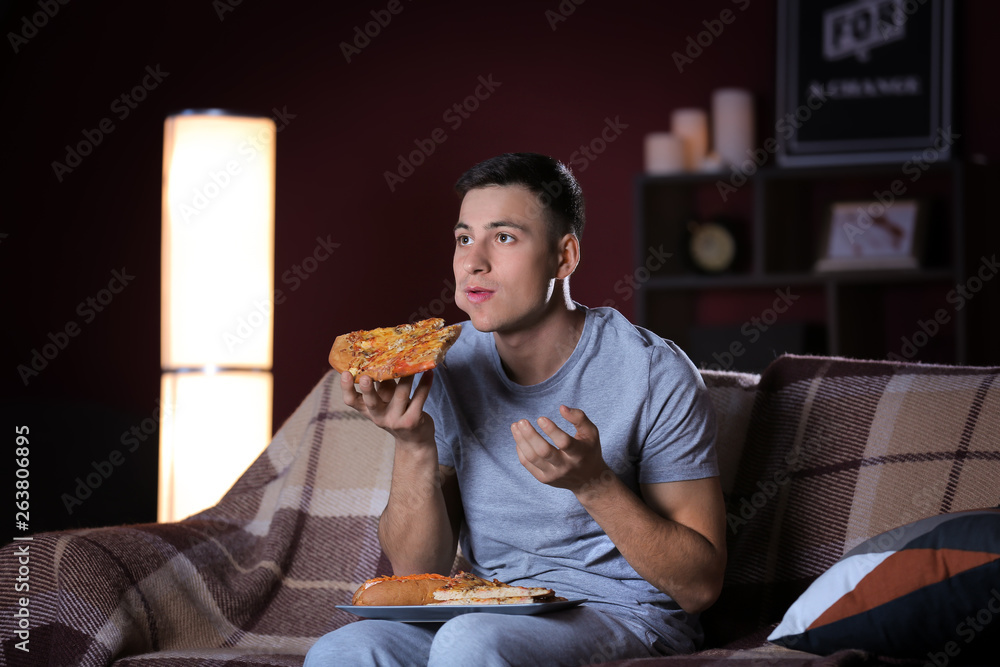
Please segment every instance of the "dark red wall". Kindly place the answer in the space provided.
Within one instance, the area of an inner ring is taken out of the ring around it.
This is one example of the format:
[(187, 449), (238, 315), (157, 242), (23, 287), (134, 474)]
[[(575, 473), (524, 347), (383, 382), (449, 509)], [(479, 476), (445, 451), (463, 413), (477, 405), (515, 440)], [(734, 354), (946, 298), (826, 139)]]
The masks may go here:
[[(7, 422), (32, 428), (32, 475), (39, 493), (34, 529), (151, 519), (155, 498), (155, 437), (128, 453), (105, 481), (69, 513), (61, 499), (122, 444), (121, 434), (155, 416), (159, 391), (159, 277), (162, 126), (165, 115), (183, 108), (217, 107), (281, 115), (277, 147), (276, 276), (285, 298), (276, 306), (274, 428), (278, 427), (327, 369), (326, 355), (334, 336), (347, 330), (396, 323), (448, 299), (452, 226), (459, 204), (450, 187), (463, 169), (503, 151), (538, 150), (572, 163), (588, 198), (588, 227), (583, 239), (583, 265), (572, 282), (576, 299), (595, 306), (610, 301), (630, 316), (633, 304), (613, 287), (632, 272), (632, 180), (641, 167), (644, 134), (668, 128), (671, 109), (707, 105), (713, 88), (739, 85), (756, 93), (760, 136), (773, 135), (776, 11), (775, 0), (643, 1), (562, 0), (489, 3), (398, 0), (399, 14), (386, 14), (391, 3), (203, 1), (152, 3), (15, 2), (3, 17), (3, 211), (0, 215), (0, 262), (6, 295), (4, 411)], [(998, 159), (995, 27), (1000, 20), (1000, 2), (959, 2), (960, 110), (967, 152)], [(15, 369), (54, 336), (75, 324), (80, 330), (26, 386)], [(107, 117), (113, 129), (72, 172), (56, 176), (52, 166)], [(384, 174), (435, 132), (446, 138), (405, 181), (389, 188)], [(726, 9), (735, 17), (681, 73), (672, 58)], [(281, 279), (315, 250), (318, 237), (340, 246), (304, 280)], [(373, 20), (372, 11), (391, 19), (348, 63), (341, 46)], [(80, 307), (122, 270), (135, 277), (99, 312)], [(576, 151), (599, 136), (609, 121), (619, 127), (615, 138), (593, 161)], [(118, 98), (145, 80), (156, 87), (125, 118)], [(459, 125), (450, 109), (478, 91), (483, 98)], [(449, 305), (442, 313), (451, 321), (462, 315)], [(44, 25), (33, 32), (24, 22), (31, 16)]]

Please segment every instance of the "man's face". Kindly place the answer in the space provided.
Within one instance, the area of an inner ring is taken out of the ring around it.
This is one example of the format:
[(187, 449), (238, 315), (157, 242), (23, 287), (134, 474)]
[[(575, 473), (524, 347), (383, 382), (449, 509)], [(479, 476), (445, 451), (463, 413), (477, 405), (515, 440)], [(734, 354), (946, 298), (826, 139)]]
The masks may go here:
[(471, 190), (463, 198), (458, 222), (454, 228), (455, 246), (453, 264), (456, 288), (456, 303), (468, 315), (477, 330), (504, 333), (522, 330), (533, 325), (543, 317), (552, 298), (554, 279), (560, 276), (560, 256), (556, 245), (552, 242), (544, 211), (535, 195), (523, 186), (490, 186)]

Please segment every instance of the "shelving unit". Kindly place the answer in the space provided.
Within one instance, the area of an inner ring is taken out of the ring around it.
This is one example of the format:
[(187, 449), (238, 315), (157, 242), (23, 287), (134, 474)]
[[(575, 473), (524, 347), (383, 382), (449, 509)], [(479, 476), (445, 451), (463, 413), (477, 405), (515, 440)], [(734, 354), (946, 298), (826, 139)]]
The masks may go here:
[[(987, 200), (998, 182), (996, 168), (955, 162), (928, 164), (895, 164), (821, 168), (762, 168), (732, 190), (729, 174), (639, 175), (635, 182), (635, 266), (644, 266), (653, 249), (672, 255), (637, 291), (636, 322), (678, 343), (699, 366), (757, 371), (782, 352), (825, 354), (861, 358), (899, 358), (934, 363), (1000, 363), (995, 333), (1000, 334), (1000, 276), (992, 283), (988, 277), (970, 300), (956, 290), (990, 271), (992, 254), (1000, 252), (1000, 218)], [(877, 193), (897, 199), (918, 199), (925, 205), (926, 239), (919, 269), (817, 273), (812, 270), (821, 248), (830, 203), (840, 201), (874, 201)], [(699, 274), (688, 260), (684, 234), (689, 220), (727, 219), (741, 249), (729, 272), (718, 275)]]

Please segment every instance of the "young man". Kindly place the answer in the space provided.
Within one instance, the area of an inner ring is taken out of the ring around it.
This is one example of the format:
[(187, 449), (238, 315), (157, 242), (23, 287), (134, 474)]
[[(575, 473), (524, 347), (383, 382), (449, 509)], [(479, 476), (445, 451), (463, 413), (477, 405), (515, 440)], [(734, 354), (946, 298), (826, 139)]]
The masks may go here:
[(675, 345), (633, 325), (611, 308), (585, 308), (570, 299), (569, 280), (579, 262), (585, 208), (579, 186), (564, 164), (538, 154), (505, 154), (472, 167), (455, 185), (463, 201), (455, 232), (454, 268), (457, 304), (470, 318), (442, 367), (415, 379), (377, 385), (362, 377), (358, 394), (349, 373), (341, 378), (345, 401), (396, 438), (390, 497), (379, 523), (379, 539), (396, 575), (436, 572), (449, 575), (459, 542), (476, 575), (513, 584), (551, 588), (560, 596), (589, 602), (568, 610), (530, 616), (481, 613), (458, 616), (439, 627), (370, 620), (349, 624), (320, 639), (307, 656), (306, 665), (578, 665), (617, 659), (691, 652), (701, 639), (696, 616), (719, 596), (725, 564), (725, 516), (714, 451), (715, 418), (697, 369)]

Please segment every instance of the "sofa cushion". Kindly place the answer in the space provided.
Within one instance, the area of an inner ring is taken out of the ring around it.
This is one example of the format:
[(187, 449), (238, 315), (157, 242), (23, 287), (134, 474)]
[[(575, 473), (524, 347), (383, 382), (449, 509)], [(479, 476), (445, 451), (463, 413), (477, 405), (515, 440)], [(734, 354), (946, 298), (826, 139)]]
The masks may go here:
[(853, 647), (885, 656), (927, 659), (936, 664), (984, 662), (1000, 654), (1000, 509), (941, 514), (893, 529), (859, 544), (819, 577), (791, 607), (769, 639), (780, 645), (823, 655)]
[(727, 496), (729, 562), (722, 597), (703, 617), (708, 641), (717, 646), (778, 622), (787, 608), (819, 576), (855, 546), (884, 531), (933, 514), (995, 506), (999, 500), (996, 481), (1000, 475), (1000, 369), (944, 366), (787, 355), (778, 358), (762, 373), (733, 490)]

